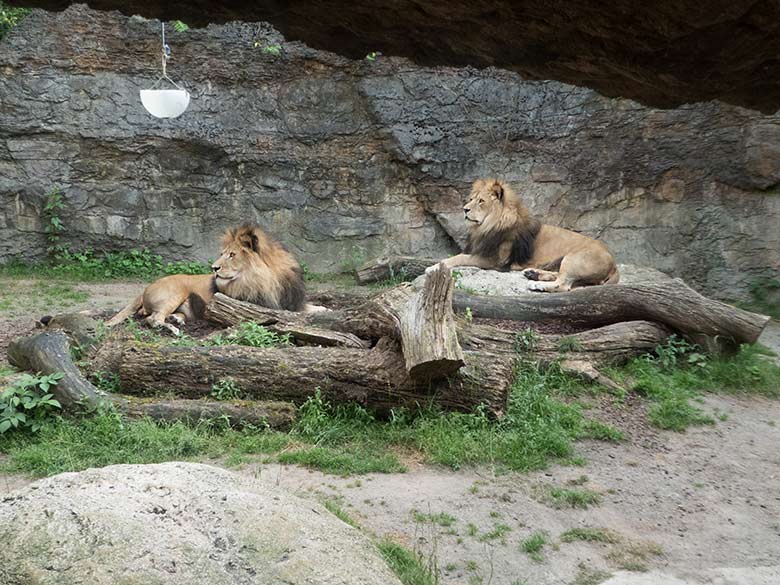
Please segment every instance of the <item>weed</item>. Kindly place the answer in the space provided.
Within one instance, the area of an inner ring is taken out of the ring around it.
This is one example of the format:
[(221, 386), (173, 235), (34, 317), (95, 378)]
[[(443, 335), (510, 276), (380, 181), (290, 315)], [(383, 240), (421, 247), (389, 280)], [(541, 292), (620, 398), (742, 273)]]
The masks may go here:
[(498, 539), (505, 545), (505, 536), (512, 530), (511, 527), (505, 524), (496, 524), (490, 531), (486, 532), (479, 536), (478, 540), (481, 542), (487, 542), (492, 541)]
[(234, 379), (228, 377), (219, 380), (212, 385), (212, 389), (210, 396), (215, 399), (220, 401), (227, 400), (235, 400), (243, 397), (244, 392)]
[(366, 60), (370, 62), (374, 62), (381, 53), (375, 51), (371, 51), (373, 52), (369, 52), (365, 57), (365, 61)]
[(61, 234), (64, 230), (64, 226), (58, 213), (65, 207), (62, 191), (57, 187), (53, 187), (44, 197), (43, 214), (47, 243), (47, 252), (52, 259), (56, 259), (67, 250), (60, 243)]
[(30, 8), (14, 8), (6, 6), (4, 2), (0, 1), (0, 40), (30, 12)]
[(624, 440), (624, 433), (614, 427), (596, 420), (584, 420), (583, 427), (582, 437), (608, 442), (618, 443)]
[(282, 53), (282, 45), (278, 44), (265, 44), (259, 41), (255, 41), (253, 45), (256, 48), (260, 48), (263, 53), (269, 55), (276, 56), (280, 56)]
[(622, 570), (638, 572), (644, 572), (648, 570), (647, 563), (651, 558), (661, 556), (664, 552), (657, 544), (650, 542), (629, 542), (622, 545), (615, 547), (606, 557), (609, 561)]
[(578, 573), (571, 585), (599, 585), (613, 576), (610, 573), (602, 571), (593, 570), (586, 567), (580, 563)]
[(768, 315), (776, 319), (780, 319), (780, 278), (776, 277), (764, 277), (751, 282), (748, 287), (749, 292), (751, 296), (751, 302), (746, 304), (747, 309)]
[(185, 23), (180, 20), (171, 21), (175, 31), (180, 33), (188, 31), (190, 27)]
[(276, 347), (282, 345), (291, 345), (291, 338), (289, 334), (284, 334), (280, 335), (255, 322), (242, 322), (231, 329), (229, 333), (213, 337), (208, 340), (208, 344), (217, 346), (228, 345), (241, 345), (255, 347)]
[(15, 382), (0, 393), (0, 434), (4, 434), (10, 430), (28, 430), (34, 433), (39, 431), (44, 421), (52, 417), (56, 410), (62, 407), (49, 391), (63, 377), (63, 373), (55, 373), (47, 375), (33, 375), (24, 373)]
[(467, 535), (471, 537), (476, 537), (478, 533), (478, 528), (475, 524), (471, 523), (470, 522), (467, 526)]
[(105, 392), (114, 393), (118, 393), (120, 390), (120, 379), (117, 373), (113, 372), (106, 372), (98, 370), (91, 373), (90, 378), (94, 385), (99, 389)]
[(378, 473), (392, 473), (406, 471), (393, 453), (379, 453), (361, 446), (353, 447), (346, 446), (341, 448), (314, 447), (284, 452), (278, 456), (278, 461), (282, 463), (290, 463), (321, 470), (326, 473), (345, 476), (353, 474)]
[(601, 528), (585, 527), (571, 529), (561, 534), (560, 539), (562, 542), (569, 543), (576, 541), (607, 543), (617, 543), (620, 539), (618, 535), (611, 531)]
[(342, 259), (340, 264), (341, 268), (341, 272), (353, 274), (365, 261), (365, 250), (361, 247), (355, 244), (353, 244), (350, 250)]
[(582, 344), (576, 337), (570, 336), (561, 337), (558, 343), (558, 347), (559, 351), (563, 353), (568, 352), (581, 351), (583, 348)]
[(352, 527), (359, 528), (359, 526), (339, 504), (335, 499), (327, 499), (323, 501), (324, 507), (334, 515), (341, 520)]
[(450, 527), (457, 521), (454, 517), (444, 512), (433, 514), (424, 514), (416, 510), (412, 510), (412, 514), (415, 522), (420, 523), (430, 523), (445, 527)]
[(466, 307), (465, 312), (465, 319), (467, 323), (471, 324), (473, 321), (473, 316), (472, 311), (470, 307)]
[(575, 489), (547, 486), (539, 486), (534, 491), (534, 495), (541, 501), (556, 509), (575, 508), (586, 509), (590, 506), (594, 506), (600, 504), (601, 498), (599, 494), (593, 491), (583, 488)]
[(521, 542), (521, 549), (529, 555), (531, 559), (537, 562), (541, 562), (543, 559), (541, 552), (547, 541), (546, 533), (539, 531), (534, 533), (529, 537), (525, 539)]
[(534, 351), (538, 345), (539, 336), (535, 331), (530, 328), (526, 328), (524, 331), (516, 333), (513, 346), (515, 351), (518, 353), (524, 353)]
[(436, 585), (438, 581), (438, 573), (435, 562), (427, 562), (423, 556), (410, 550), (391, 540), (386, 539), (379, 541), (376, 545), (380, 553), (390, 567), (404, 585)]

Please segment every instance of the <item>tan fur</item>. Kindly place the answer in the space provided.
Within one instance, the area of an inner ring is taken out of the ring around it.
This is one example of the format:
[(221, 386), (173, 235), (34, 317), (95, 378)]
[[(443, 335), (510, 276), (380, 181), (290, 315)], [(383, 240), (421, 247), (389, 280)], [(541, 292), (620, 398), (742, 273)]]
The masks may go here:
[[(469, 243), (465, 253), (443, 260), (446, 267), (475, 266), (486, 269), (524, 270), (527, 277), (533, 281), (528, 289), (545, 292), (567, 291), (576, 287), (619, 282), (619, 274), (612, 254), (603, 243), (584, 235), (554, 226), (540, 224), (507, 184), (495, 179), (477, 180), (473, 185), (469, 199), (464, 206), (465, 217), (469, 224)], [(559, 264), (558, 269), (543, 269)]]
[(115, 326), (136, 313), (147, 316), (146, 322), (152, 325), (166, 327), (177, 335), (180, 330), (166, 322), (169, 318), (181, 326), (186, 321), (202, 316), (202, 307), (212, 299), (215, 292), (219, 291), (231, 297), (256, 303), (272, 308), (281, 308), (293, 310), (314, 310), (303, 304), (304, 294), (302, 275), (299, 264), (290, 253), (256, 226), (246, 225), (226, 231), (222, 239), (222, 252), (212, 266), (214, 275), (174, 275), (161, 278), (149, 285), (142, 293), (115, 316), (107, 322), (107, 326)]

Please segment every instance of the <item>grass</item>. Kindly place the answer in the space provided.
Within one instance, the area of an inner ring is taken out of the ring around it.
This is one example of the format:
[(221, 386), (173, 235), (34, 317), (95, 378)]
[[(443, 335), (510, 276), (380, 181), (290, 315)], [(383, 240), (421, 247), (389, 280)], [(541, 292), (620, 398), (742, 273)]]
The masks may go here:
[(620, 539), (618, 535), (613, 532), (603, 528), (587, 527), (580, 527), (571, 529), (561, 534), (560, 539), (562, 542), (569, 543), (577, 541), (605, 543), (617, 543)]
[(66, 309), (85, 302), (90, 298), (90, 294), (83, 290), (78, 290), (69, 283), (35, 280), (34, 282), (2, 287), (0, 291), (0, 312), (12, 316), (27, 316), (31, 314), (48, 312), (50, 314), (57, 310)]
[(434, 562), (428, 562), (420, 555), (391, 540), (386, 539), (378, 542), (377, 547), (383, 558), (404, 585), (436, 585), (438, 581), (438, 574)]
[(550, 486), (540, 486), (534, 490), (536, 496), (539, 500), (555, 509), (586, 509), (592, 506), (600, 505), (601, 500), (600, 495), (594, 491), (583, 488), (566, 488)]
[(537, 562), (541, 562), (543, 559), (541, 552), (543, 548), (547, 543), (547, 537), (545, 533), (540, 531), (534, 533), (529, 537), (523, 540), (520, 545), (522, 550), (529, 555), (531, 559)]
[(668, 348), (659, 348), (654, 356), (636, 358), (622, 368), (609, 370), (609, 375), (625, 386), (650, 399), (652, 404), (649, 410), (649, 417), (652, 424), (663, 429), (682, 431), (691, 425), (714, 424), (715, 420), (692, 402), (701, 397), (702, 391), (723, 392), (734, 394), (758, 394), (771, 398), (780, 398), (780, 366), (766, 358), (767, 350), (757, 345), (742, 345), (734, 356), (706, 359), (689, 346), (680, 346), (675, 356), (664, 353)]
[(613, 576), (607, 572), (590, 569), (580, 563), (578, 573), (571, 585), (599, 585)]
[(500, 540), (502, 544), (506, 543), (505, 536), (512, 530), (509, 525), (501, 523), (502, 524), (497, 524), (489, 531), (482, 534), (478, 537), (478, 542), (490, 542), (496, 540)]
[(345, 511), (343, 509), (337, 501), (332, 499), (327, 499), (323, 501), (323, 506), (335, 516), (347, 524), (355, 528), (359, 528), (358, 523)]
[(663, 551), (659, 545), (651, 542), (629, 542), (616, 547), (608, 554), (606, 558), (619, 569), (636, 572), (644, 572), (648, 570), (648, 563), (651, 559), (659, 557), (663, 555)]
[(456, 518), (444, 512), (426, 514), (422, 513), (417, 510), (412, 510), (412, 515), (415, 522), (420, 523), (429, 523), (438, 525), (442, 527), (450, 527), (454, 525), (456, 521)]

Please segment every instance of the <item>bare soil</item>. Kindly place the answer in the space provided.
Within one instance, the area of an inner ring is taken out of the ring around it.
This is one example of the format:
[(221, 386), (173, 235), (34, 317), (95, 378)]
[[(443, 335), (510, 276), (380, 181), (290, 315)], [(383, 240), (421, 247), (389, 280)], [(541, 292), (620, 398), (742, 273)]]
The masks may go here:
[[(542, 585), (581, 585), (598, 582), (597, 576), (610, 585), (779, 585), (780, 577), (780, 401), (708, 394), (702, 407), (718, 420), (717, 425), (694, 428), (685, 433), (661, 432), (647, 425), (644, 400), (631, 396), (621, 407), (596, 399), (587, 414), (623, 429), (628, 440), (616, 445), (590, 441), (579, 442), (576, 449), (586, 462), (582, 467), (554, 465), (542, 472), (503, 474), (488, 468), (452, 470), (425, 465), (407, 457), (407, 473), (340, 478), (293, 466), (248, 464), (237, 472), (269, 477), (292, 491), (313, 498), (335, 498), (363, 529), (379, 537), (391, 537), (417, 550), (441, 570), (441, 584)], [(68, 305), (67, 310), (121, 308), (143, 285), (117, 282), (83, 285), (90, 299)], [(555, 509), (544, 495), (553, 487), (595, 491), (601, 503), (584, 509)], [(32, 329), (38, 314), (20, 315), (16, 310), (28, 306), (23, 303), (0, 313), (0, 355), (4, 354), (8, 339)], [(561, 542), (561, 533), (576, 527), (606, 528), (616, 542)], [(521, 542), (541, 530), (547, 540), (536, 560), (522, 550)], [(0, 492), (6, 493), (33, 481), (25, 476), (0, 474)], [(415, 519), (414, 510), (424, 514), (447, 513), (455, 519), (450, 527)], [(780, 325), (773, 321), (761, 341), (776, 351), (780, 350)], [(18, 285), (21, 298), (34, 293), (35, 284), (0, 281), (0, 290)], [(52, 314), (59, 308), (55, 298), (47, 307)]]

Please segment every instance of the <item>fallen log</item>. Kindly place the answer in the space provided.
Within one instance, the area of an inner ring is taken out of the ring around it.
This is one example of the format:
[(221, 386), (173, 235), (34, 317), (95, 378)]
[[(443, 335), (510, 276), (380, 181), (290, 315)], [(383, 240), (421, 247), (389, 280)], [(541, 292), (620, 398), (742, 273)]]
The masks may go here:
[(398, 278), (402, 280), (411, 280), (419, 276), (425, 272), (426, 268), (437, 263), (439, 261), (434, 259), (425, 259), (403, 256), (391, 256), (370, 261), (364, 264), (355, 270), (355, 276), (357, 283), (361, 285)]
[(70, 343), (67, 335), (61, 331), (46, 331), (38, 334), (13, 340), (10, 344), (7, 352), (9, 363), (21, 369), (45, 374), (62, 373), (63, 377), (50, 390), (65, 411), (94, 411), (102, 407), (111, 406), (131, 417), (145, 417), (172, 422), (179, 421), (196, 422), (200, 420), (225, 417), (230, 424), (238, 426), (249, 424), (258, 425), (267, 425), (272, 428), (285, 429), (290, 427), (296, 415), (293, 404), (281, 402), (263, 402), (191, 400), (140, 400), (103, 392), (88, 381), (74, 364), (70, 354)]
[(460, 330), (461, 343), (464, 349), (475, 352), (484, 351), (496, 354), (515, 355), (546, 364), (556, 361), (564, 360), (589, 363), (596, 367), (607, 365), (619, 365), (638, 355), (652, 352), (657, 346), (663, 344), (673, 332), (665, 326), (657, 323), (643, 321), (633, 321), (613, 324), (598, 328), (567, 335), (524, 333), (507, 331), (488, 326), (474, 324), (462, 326)]
[(125, 349), (118, 373), (122, 393), (151, 396), (161, 392), (189, 398), (201, 398), (211, 393), (213, 384), (228, 378), (241, 389), (245, 397), (256, 399), (289, 401), (300, 405), (318, 388), (326, 399), (339, 403), (355, 401), (382, 414), (399, 407), (414, 407), (434, 404), (446, 410), (470, 411), (482, 404), (492, 416), (500, 417), (504, 413), (513, 372), (513, 361), (487, 353), (466, 353), (466, 365), (452, 377), (421, 383), (409, 377), (397, 343), (385, 337), (371, 351), (330, 347), (257, 348), (234, 346), (200, 347), (162, 346), (132, 342)]
[(421, 290), (417, 291), (409, 284), (398, 286), (371, 300), (374, 312), (387, 314), (395, 325), (395, 337), (400, 340), (407, 371), (412, 378), (419, 380), (428, 380), (451, 375), (464, 365), (464, 356), (459, 344), (452, 305), (452, 296), (454, 285), (449, 268), (442, 267), (427, 278)]
[(704, 335), (729, 340), (732, 344), (755, 343), (768, 322), (769, 317), (739, 309), (725, 303), (704, 297), (677, 279), (667, 282), (650, 284), (589, 286), (562, 293), (542, 293), (514, 297), (482, 296), (456, 292), (452, 301), (456, 312), (465, 312), (468, 307), (472, 315), (478, 317), (530, 321), (561, 320), (587, 326), (596, 326), (635, 320), (657, 321), (687, 336)]

